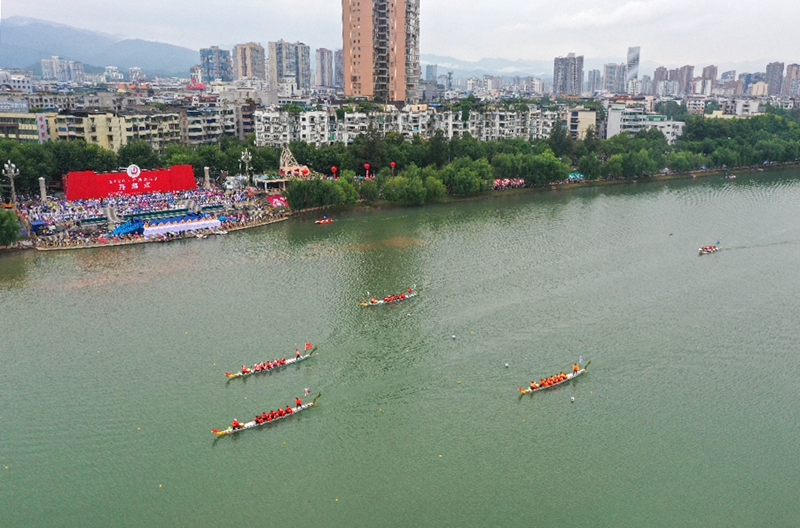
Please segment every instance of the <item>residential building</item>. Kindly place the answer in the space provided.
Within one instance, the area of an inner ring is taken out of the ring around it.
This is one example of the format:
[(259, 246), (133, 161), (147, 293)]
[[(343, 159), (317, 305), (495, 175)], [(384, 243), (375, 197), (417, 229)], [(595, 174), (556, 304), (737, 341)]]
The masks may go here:
[(760, 82), (751, 83), (748, 88), (747, 93), (752, 96), (761, 97), (770, 95), (770, 86), (767, 82), (759, 81)]
[(710, 65), (703, 68), (702, 75), (702, 80), (710, 81), (710, 85), (713, 87), (717, 80), (718, 68), (714, 65)]
[(364, 97), (382, 102), (403, 101), (413, 103), (418, 100), (418, 86), (420, 75), (419, 52), (419, 0), (343, 0), (344, 88), (345, 96)]
[(684, 122), (674, 121), (663, 115), (645, 113), (645, 109), (628, 107), (621, 105), (612, 105), (608, 110), (606, 121), (606, 139), (622, 133), (634, 134), (643, 130), (658, 129), (663, 133), (669, 143), (673, 144), (682, 133)]
[(736, 71), (734, 70), (730, 70), (732, 71), (723, 72), (720, 77), (720, 83), (724, 83), (731, 82), (736, 80)]
[(334, 87), (333, 72), (333, 52), (325, 48), (320, 48), (316, 50), (316, 87)]
[(592, 94), (603, 89), (601, 72), (597, 69), (593, 69), (588, 72), (585, 92)]
[(147, 141), (155, 151), (163, 151), (169, 144), (181, 144), (180, 116), (176, 113), (164, 113), (120, 115), (108, 112), (101, 113), (88, 113), (60, 114), (54, 118), (55, 128), (52, 139), (58, 141), (82, 141), (106, 149), (115, 151), (132, 141)]
[(61, 59), (57, 56), (52, 56), (51, 59), (41, 59), (42, 79), (47, 80), (55, 80), (59, 82), (73, 82), (79, 84), (84, 82), (85, 73), (83, 63)]
[(252, 79), (266, 80), (266, 56), (264, 47), (257, 43), (250, 42), (245, 44), (234, 45), (232, 62), (233, 72), (233, 80)]
[(626, 64), (606, 64), (604, 67), (604, 72), (603, 76), (604, 82), (604, 90), (613, 94), (627, 93), (625, 78), (626, 79)]
[(590, 127), (596, 131), (597, 127), (597, 114), (594, 110), (583, 108), (574, 108), (567, 111), (567, 129), (573, 139), (580, 140), (585, 138)]
[(790, 64), (786, 66), (786, 70), (783, 85), (781, 92), (781, 95), (788, 96), (794, 96), (799, 95), (792, 90), (793, 83), (799, 79), (800, 79), (800, 64)]
[(784, 67), (784, 63), (780, 62), (772, 62), (767, 65), (766, 70), (766, 76), (765, 80), (768, 85), (768, 95), (772, 96), (775, 95), (780, 95), (783, 85)]
[(37, 114), (25, 112), (0, 112), (0, 137), (24, 143), (42, 143), (49, 140), (52, 129), (51, 125), (57, 114), (53, 113), (43, 114)]
[(554, 61), (554, 70), (553, 93), (557, 95), (570, 95), (579, 96), (582, 90), (584, 80), (583, 69), (583, 56), (577, 56), (573, 53), (569, 53), (566, 57), (557, 57)]
[(653, 81), (654, 86), (657, 86), (660, 82), (669, 80), (668, 76), (668, 72), (667, 68), (661, 66), (656, 68), (654, 72)]
[(308, 93), (311, 88), (310, 47), (300, 42), (291, 43), (281, 40), (269, 43), (269, 79), (271, 89), (284, 94), (289, 91), (288, 86), (293, 85), (295, 91)]
[(221, 50), (218, 46), (213, 46), (209, 48), (200, 49), (200, 65), (202, 72), (203, 79), (207, 82), (211, 82), (215, 80), (219, 80), (223, 82), (229, 82), (233, 80), (231, 58), (229, 50)]
[(334, 86), (339, 89), (344, 89), (344, 55), (343, 50), (339, 49), (334, 52)]
[(438, 75), (437, 69), (438, 71), (438, 65), (434, 64), (426, 65), (425, 74), (425, 81), (432, 82), (436, 82)]
[(640, 47), (629, 47), (627, 54), (626, 77), (626, 87), (631, 81), (638, 80), (640, 57)]
[(0, 70), (0, 91), (6, 91), (19, 92), (25, 94), (33, 93), (33, 83), (29, 74), (23, 74), (11, 73), (4, 70)]

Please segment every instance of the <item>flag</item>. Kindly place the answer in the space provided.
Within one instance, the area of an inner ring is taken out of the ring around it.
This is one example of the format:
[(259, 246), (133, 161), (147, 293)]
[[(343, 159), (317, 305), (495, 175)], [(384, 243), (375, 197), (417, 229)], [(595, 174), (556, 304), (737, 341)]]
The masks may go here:
[(304, 396), (308, 396), (311, 392), (310, 389), (306, 388), (304, 390)]
[(313, 344), (309, 343), (305, 343), (305, 351), (308, 351), (313, 348)]

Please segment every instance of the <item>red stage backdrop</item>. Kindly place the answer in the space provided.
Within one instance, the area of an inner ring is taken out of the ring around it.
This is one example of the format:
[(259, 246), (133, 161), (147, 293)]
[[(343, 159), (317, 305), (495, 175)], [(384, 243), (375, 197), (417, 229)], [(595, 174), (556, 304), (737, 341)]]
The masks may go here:
[(115, 195), (133, 195), (157, 192), (170, 192), (197, 189), (197, 185), (194, 174), (193, 167), (189, 165), (174, 166), (169, 169), (150, 170), (142, 171), (134, 166), (129, 167), (127, 172), (105, 173), (97, 173), (93, 171), (71, 172), (67, 175), (65, 183), (67, 201), (104, 198)]

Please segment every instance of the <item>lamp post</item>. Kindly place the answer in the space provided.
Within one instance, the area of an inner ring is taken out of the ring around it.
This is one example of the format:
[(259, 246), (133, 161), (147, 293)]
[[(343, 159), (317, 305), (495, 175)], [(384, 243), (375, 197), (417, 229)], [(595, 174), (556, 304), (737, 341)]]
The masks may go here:
[(248, 179), (248, 183), (250, 183), (249, 163), (252, 161), (252, 155), (247, 148), (242, 153), (240, 160), (245, 164), (245, 172)]
[(15, 189), (15, 184), (14, 179), (19, 175), (19, 171), (15, 165), (9, 159), (5, 165), (4, 163), (3, 174), (10, 179), (12, 205), (16, 208), (17, 203), (17, 199)]

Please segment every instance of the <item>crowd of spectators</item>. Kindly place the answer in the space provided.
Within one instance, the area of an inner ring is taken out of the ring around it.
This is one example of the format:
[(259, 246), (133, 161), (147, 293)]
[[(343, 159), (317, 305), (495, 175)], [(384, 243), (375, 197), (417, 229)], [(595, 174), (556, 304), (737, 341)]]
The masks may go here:
[(523, 188), (527, 186), (527, 183), (524, 179), (519, 178), (515, 179), (495, 179), (493, 189), (496, 190), (500, 190), (516, 188)]
[(143, 194), (130, 196), (114, 196), (106, 198), (71, 201), (49, 199), (43, 202), (36, 198), (24, 199), (18, 202), (18, 211), (30, 222), (43, 222), (53, 225), (65, 223), (75, 223), (91, 219), (106, 217), (106, 209), (110, 207), (120, 218), (138, 214), (182, 209), (190, 201), (201, 207), (207, 206), (244, 204), (252, 197), (244, 190), (234, 192), (215, 189), (198, 189), (187, 191)]

